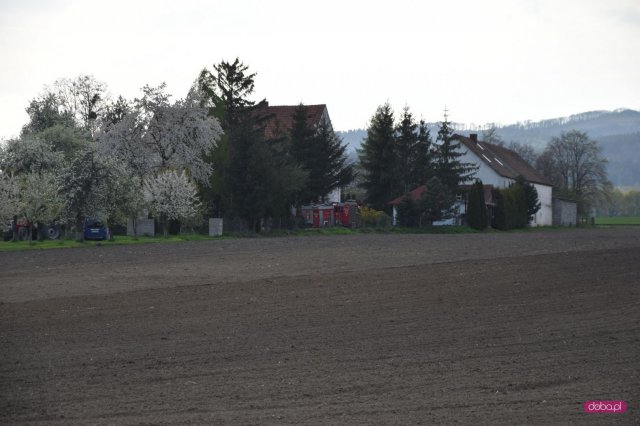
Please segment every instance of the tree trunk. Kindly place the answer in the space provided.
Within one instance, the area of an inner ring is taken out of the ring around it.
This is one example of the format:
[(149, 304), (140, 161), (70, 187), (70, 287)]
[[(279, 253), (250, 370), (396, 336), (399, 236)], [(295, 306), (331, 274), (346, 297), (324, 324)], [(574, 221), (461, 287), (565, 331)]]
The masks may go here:
[(47, 229), (48, 227), (43, 223), (38, 221), (37, 225), (37, 229), (38, 241), (44, 241), (47, 236)]
[(137, 217), (134, 216), (132, 219), (132, 222), (133, 236), (135, 239), (138, 235), (137, 228)]
[(76, 241), (79, 242), (83, 242), (84, 240), (84, 218), (79, 216), (80, 217), (76, 217), (75, 225)]
[(168, 235), (168, 222), (167, 218), (165, 214), (161, 214), (160, 216), (160, 220), (162, 228), (163, 236), (166, 238)]
[(18, 240), (18, 233), (17, 220), (17, 216), (14, 215), (13, 219), (12, 228), (12, 241), (15, 242)]

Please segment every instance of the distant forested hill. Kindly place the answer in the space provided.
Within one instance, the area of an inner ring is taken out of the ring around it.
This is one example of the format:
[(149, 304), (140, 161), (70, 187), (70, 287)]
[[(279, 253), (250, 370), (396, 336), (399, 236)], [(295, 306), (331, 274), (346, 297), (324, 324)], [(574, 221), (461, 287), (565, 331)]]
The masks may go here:
[(552, 137), (558, 136), (562, 132), (576, 129), (587, 133), (592, 138), (598, 140), (602, 138), (617, 135), (625, 135), (640, 132), (640, 111), (624, 109), (613, 111), (597, 111), (582, 113), (560, 118), (544, 120), (537, 122), (525, 122), (499, 127), (498, 134), (506, 141), (514, 141), (528, 144), (538, 149), (542, 149)]
[[(585, 132), (592, 138), (600, 142), (604, 155), (609, 161), (608, 170), (610, 179), (615, 186), (631, 186), (640, 187), (640, 111), (625, 109), (621, 109), (613, 111), (594, 111), (577, 114), (566, 117), (545, 120), (534, 122), (529, 121), (497, 127), (497, 133), (507, 144), (512, 141), (532, 146), (536, 151), (542, 151), (550, 139), (559, 135), (563, 132), (575, 129)], [(355, 151), (366, 136), (366, 129), (358, 129), (338, 133), (349, 146), (348, 151)], [(458, 133), (467, 134), (471, 132), (482, 133), (482, 129), (473, 129), (463, 124), (455, 124)], [(430, 123), (431, 134), (436, 135), (437, 123)]]
[(608, 169), (609, 178), (615, 186), (630, 187), (640, 187), (640, 132), (620, 135), (603, 136), (596, 138), (600, 143), (603, 149), (604, 156), (609, 160)]
[(347, 151), (352, 152), (350, 151), (355, 151), (360, 148), (361, 143), (363, 139), (367, 136), (367, 131), (364, 129), (355, 129), (357, 130), (340, 131), (336, 132), (343, 140), (348, 146)]

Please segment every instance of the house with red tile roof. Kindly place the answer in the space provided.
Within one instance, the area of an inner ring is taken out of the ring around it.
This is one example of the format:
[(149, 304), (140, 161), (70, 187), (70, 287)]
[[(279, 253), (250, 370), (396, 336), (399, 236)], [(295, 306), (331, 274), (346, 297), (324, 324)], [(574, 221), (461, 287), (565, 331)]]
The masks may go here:
[[(408, 193), (400, 196), (389, 202), (387, 204), (391, 205), (395, 208), (400, 205), (402, 201), (406, 196), (410, 197), (412, 201), (416, 202), (420, 200), (427, 189), (426, 185), (421, 185)], [(395, 209), (394, 211), (394, 218), (395, 216)]]
[[(265, 136), (269, 138), (283, 134), (288, 134), (293, 127), (293, 119), (295, 112), (299, 105), (279, 105), (273, 106), (267, 105), (264, 109), (260, 110), (260, 114), (266, 117), (265, 130)], [(331, 124), (326, 104), (318, 104), (316, 105), (303, 105), (307, 114), (307, 122), (313, 127), (318, 126), (323, 120)]]

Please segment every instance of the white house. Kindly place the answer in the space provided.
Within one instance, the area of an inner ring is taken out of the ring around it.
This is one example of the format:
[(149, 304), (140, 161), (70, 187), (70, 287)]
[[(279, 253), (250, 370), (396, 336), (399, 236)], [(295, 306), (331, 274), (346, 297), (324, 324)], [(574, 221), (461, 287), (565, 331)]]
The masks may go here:
[(461, 143), (461, 150), (464, 154), (459, 161), (475, 164), (478, 168), (473, 180), (465, 183), (471, 184), (476, 179), (480, 179), (486, 185), (492, 185), (497, 188), (505, 188), (512, 184), (519, 175), (534, 186), (537, 191), (541, 207), (535, 216), (531, 224), (533, 226), (552, 226), (552, 185), (530, 165), (515, 152), (504, 147), (479, 141), (476, 134), (471, 134), (467, 137), (455, 134), (451, 137)]

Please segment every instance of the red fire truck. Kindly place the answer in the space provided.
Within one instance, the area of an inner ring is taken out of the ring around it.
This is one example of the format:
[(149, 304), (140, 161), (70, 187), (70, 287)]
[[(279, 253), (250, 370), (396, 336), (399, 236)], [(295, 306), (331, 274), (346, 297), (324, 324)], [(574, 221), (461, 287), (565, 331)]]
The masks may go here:
[(300, 214), (303, 220), (305, 226), (314, 228), (329, 227), (339, 225), (352, 228), (356, 226), (357, 222), (357, 216), (358, 206), (355, 201), (349, 201), (342, 203), (318, 204), (305, 205), (300, 208)]

